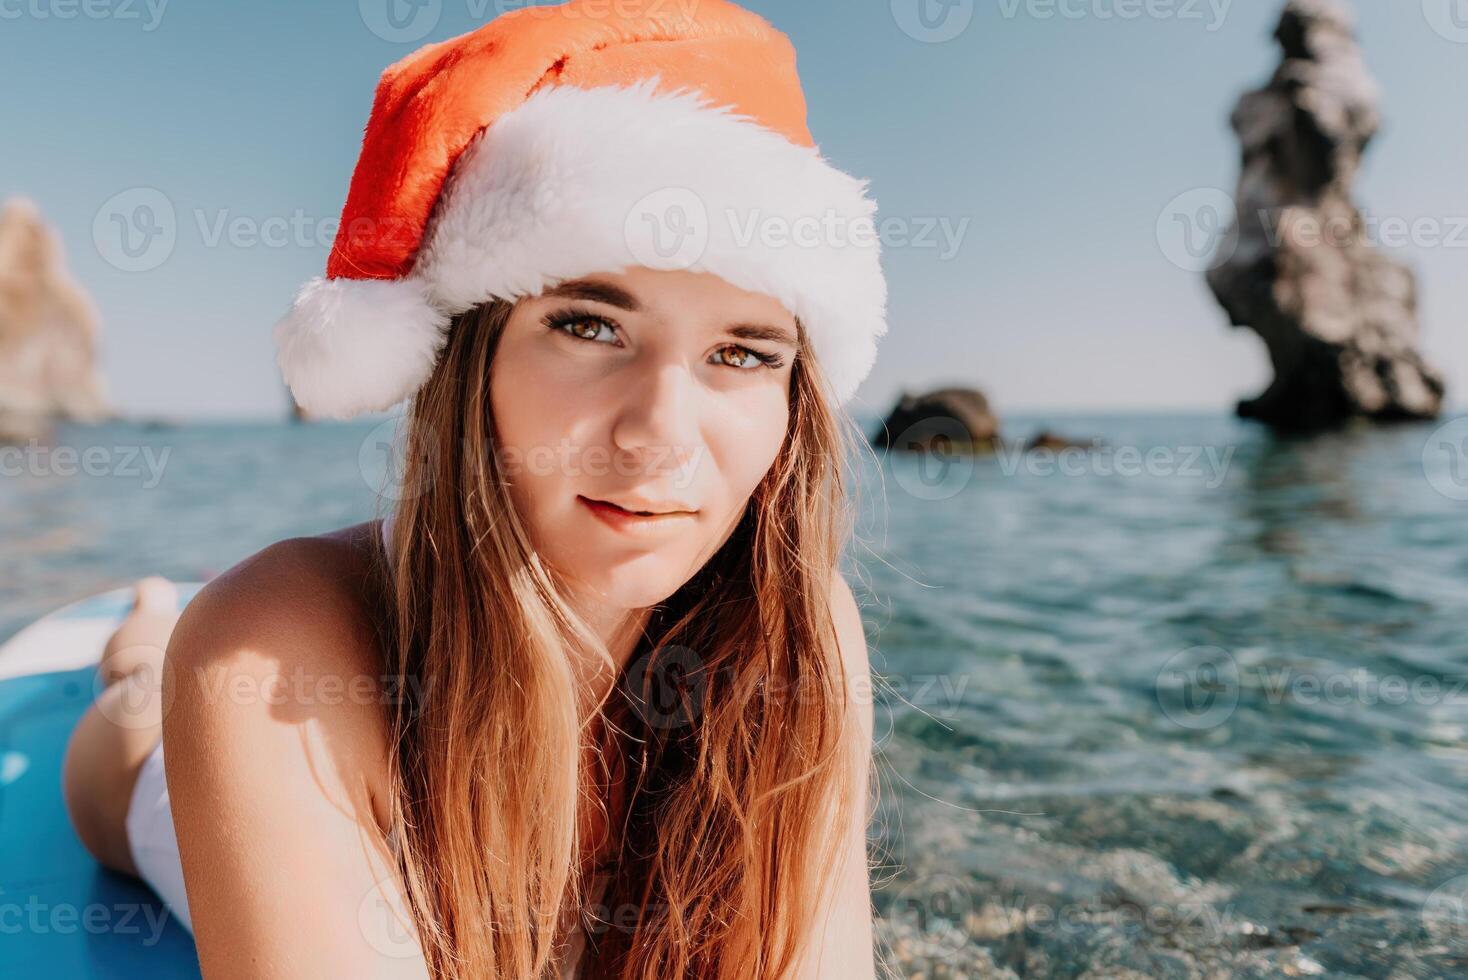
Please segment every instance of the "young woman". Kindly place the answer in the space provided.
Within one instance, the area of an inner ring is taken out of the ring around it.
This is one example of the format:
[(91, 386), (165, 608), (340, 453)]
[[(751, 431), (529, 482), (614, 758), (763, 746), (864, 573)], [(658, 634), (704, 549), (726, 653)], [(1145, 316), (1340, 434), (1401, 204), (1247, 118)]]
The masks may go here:
[[(137, 608), (103, 655), (104, 691), (72, 736), (64, 781), (77, 833), (102, 863), (147, 880), (193, 931), (206, 978), (386, 977), (860, 980), (874, 974), (865, 832), (872, 729), (865, 640), (856, 602), (836, 566), (850, 532), (847, 462), (858, 443), (840, 407), (869, 369), (885, 324), (885, 292), (864, 184), (834, 169), (811, 144), (789, 42), (761, 19), (723, 0), (676, 12), (661, 2), (525, 8), (404, 59), (383, 74), (326, 278), (309, 282), (276, 332), (287, 382), (308, 413), (342, 418), (410, 398), (401, 495), (388, 518), (273, 545), (208, 583), (175, 622), (168, 582), (139, 582)], [(823, 236), (777, 235), (814, 215), (825, 221)]]

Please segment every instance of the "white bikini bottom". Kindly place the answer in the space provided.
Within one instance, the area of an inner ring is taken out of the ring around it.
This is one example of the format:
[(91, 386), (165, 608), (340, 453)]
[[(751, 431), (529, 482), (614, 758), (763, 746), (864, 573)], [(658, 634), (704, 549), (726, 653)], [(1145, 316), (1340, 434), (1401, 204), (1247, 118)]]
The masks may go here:
[(185, 928), (192, 931), (176, 834), (172, 818), (163, 762), (163, 748), (161, 738), (142, 766), (132, 793), (125, 822), (126, 833), (132, 857), (141, 877), (157, 894)]

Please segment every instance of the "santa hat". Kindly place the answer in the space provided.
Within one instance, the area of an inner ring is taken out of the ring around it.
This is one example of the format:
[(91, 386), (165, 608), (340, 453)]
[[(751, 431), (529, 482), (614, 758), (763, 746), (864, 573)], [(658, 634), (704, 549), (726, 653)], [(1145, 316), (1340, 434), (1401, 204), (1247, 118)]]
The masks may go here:
[(874, 363), (877, 339), (886, 332), (886, 291), (868, 184), (837, 169), (819, 153), (810, 134), (792, 44), (765, 20), (727, 0), (572, 0), (559, 6), (518, 8), (467, 34), (423, 47), (386, 69), (380, 80), (325, 275), (307, 282), (274, 332), (280, 367), (300, 407), (310, 415), (339, 418), (387, 408), (414, 394), (433, 372), (451, 317), (490, 300), (532, 296), (561, 280), (634, 266), (710, 272), (739, 287), (775, 297), (805, 325), (812, 352), (838, 404), (847, 400)]

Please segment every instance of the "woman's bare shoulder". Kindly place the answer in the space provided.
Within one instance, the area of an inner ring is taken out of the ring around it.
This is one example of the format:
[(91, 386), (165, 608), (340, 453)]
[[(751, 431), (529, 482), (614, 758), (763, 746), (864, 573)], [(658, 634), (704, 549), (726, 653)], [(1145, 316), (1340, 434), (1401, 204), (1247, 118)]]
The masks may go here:
[[(284, 539), (255, 552), (205, 584), (184, 609), (170, 641), (167, 655), (174, 688), (168, 700), (182, 696), (227, 725), (231, 717), (241, 720), (242, 736), (256, 723), (311, 727), (331, 746), (339, 764), (364, 774), (375, 798), (380, 798), (386, 774), (389, 686), (378, 631), (381, 598), (374, 594), (368, 546), (379, 525), (374, 521), (325, 534)], [(165, 741), (170, 727), (165, 715)]]
[[(185, 608), (168, 643), (163, 694), (164, 761), (202, 973), (212, 978), (350, 976), (427, 978), (397, 887), (383, 806), (387, 769), (388, 714), (361, 528), (276, 542), (207, 583)], [(300, 943), (301, 923), (311, 922), (312, 942)]]

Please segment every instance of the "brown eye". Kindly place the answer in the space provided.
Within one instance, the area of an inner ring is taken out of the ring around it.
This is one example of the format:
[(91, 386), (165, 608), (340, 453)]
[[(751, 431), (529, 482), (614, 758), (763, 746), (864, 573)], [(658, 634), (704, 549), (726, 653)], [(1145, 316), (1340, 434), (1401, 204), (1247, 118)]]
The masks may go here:
[[(733, 345), (728, 345), (720, 349), (720, 359), (726, 364), (736, 367), (746, 367), (755, 366), (759, 363), (752, 353), (743, 348)], [(753, 364), (746, 363), (746, 361), (753, 362)]]
[(544, 325), (551, 330), (567, 334), (574, 339), (595, 342), (615, 343), (616, 327), (612, 322), (601, 317), (574, 312), (551, 313), (543, 318)]
[(722, 364), (744, 370), (753, 370), (762, 367), (780, 367), (782, 360), (779, 355), (766, 355), (738, 345), (730, 344), (719, 348), (717, 356)]

